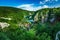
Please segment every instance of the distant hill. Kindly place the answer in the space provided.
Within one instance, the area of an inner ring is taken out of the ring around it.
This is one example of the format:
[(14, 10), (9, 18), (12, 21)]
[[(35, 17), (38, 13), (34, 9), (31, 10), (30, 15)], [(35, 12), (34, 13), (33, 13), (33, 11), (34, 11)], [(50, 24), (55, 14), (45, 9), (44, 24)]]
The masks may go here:
[(32, 14), (33, 14), (33, 11), (22, 10), (22, 9), (12, 7), (0, 6), (0, 17), (12, 18), (16, 20), (20, 20), (21, 21), (24, 17), (25, 16)]
[(24, 10), (17, 8), (12, 7), (8, 7), (4, 6), (6, 7), (0, 7), (0, 16), (10, 16), (8, 15), (13, 14), (17, 15), (15, 14), (26, 15), (30, 15), (28, 14), (32, 12), (25, 10)]

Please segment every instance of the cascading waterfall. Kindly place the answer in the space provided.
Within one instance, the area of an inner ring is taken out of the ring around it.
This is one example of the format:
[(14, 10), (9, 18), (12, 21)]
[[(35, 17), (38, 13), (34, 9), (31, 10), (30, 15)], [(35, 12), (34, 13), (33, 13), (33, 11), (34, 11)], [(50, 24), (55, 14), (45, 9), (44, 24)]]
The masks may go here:
[(59, 30), (56, 34), (56, 36), (55, 40), (59, 40), (58, 36), (60, 33), (60, 32)]

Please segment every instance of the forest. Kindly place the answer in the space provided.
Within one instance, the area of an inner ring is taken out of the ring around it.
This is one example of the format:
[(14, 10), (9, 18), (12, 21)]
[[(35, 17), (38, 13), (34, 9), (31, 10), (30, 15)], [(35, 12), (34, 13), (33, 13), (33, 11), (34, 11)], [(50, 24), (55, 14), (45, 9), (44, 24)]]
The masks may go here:
[(0, 40), (60, 40), (60, 7), (56, 8), (46, 8), (35, 11), (29, 11), (16, 8), (12, 7), (0, 7)]

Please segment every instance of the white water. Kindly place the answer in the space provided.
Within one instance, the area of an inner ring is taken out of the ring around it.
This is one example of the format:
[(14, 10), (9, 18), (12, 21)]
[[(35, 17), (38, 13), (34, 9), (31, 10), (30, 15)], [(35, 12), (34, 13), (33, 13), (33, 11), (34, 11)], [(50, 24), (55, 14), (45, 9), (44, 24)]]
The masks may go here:
[(8, 20), (12, 20), (12, 18), (10, 18), (0, 17), (0, 18)]
[(11, 25), (5, 22), (0, 22), (0, 26), (2, 29), (9, 26)]
[(60, 33), (60, 32), (59, 30), (56, 34), (56, 36), (55, 40), (59, 40), (58, 36)]
[(54, 17), (51, 19), (50, 20), (51, 23), (54, 22), (55, 18)]

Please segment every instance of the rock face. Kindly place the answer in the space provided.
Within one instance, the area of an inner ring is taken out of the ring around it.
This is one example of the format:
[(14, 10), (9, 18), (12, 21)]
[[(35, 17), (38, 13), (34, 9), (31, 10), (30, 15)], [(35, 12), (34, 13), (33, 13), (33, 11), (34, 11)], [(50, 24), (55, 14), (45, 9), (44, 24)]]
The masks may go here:
[(38, 21), (38, 14), (37, 12), (34, 18), (34, 21)]
[(0, 22), (0, 26), (2, 29), (9, 26), (11, 25), (5, 22)]

